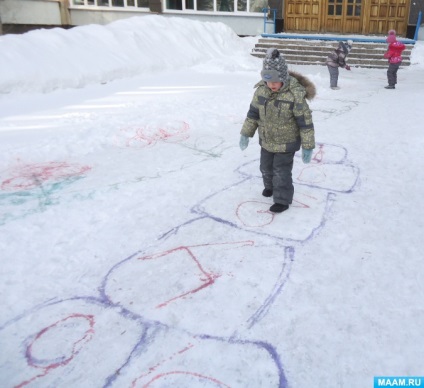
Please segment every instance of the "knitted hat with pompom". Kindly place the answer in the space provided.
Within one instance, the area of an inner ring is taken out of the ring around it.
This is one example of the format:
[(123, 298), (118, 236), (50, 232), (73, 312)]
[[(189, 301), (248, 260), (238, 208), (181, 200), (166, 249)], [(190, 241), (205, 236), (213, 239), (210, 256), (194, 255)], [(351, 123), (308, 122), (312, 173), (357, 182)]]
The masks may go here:
[(261, 73), (262, 80), (266, 82), (281, 82), (284, 84), (287, 82), (289, 77), (288, 72), (288, 68), (284, 58), (276, 48), (269, 48), (263, 61), (263, 69)]
[(386, 37), (386, 42), (388, 43), (392, 43), (396, 42), (397, 38), (396, 37), (396, 31), (394, 30), (389, 30), (387, 38)]

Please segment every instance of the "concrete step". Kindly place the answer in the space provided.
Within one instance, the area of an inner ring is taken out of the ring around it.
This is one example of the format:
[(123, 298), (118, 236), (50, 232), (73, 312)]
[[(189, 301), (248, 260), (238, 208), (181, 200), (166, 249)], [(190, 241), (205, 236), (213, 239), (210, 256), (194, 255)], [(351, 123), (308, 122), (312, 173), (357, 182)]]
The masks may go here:
[[(261, 38), (255, 46), (251, 54), (256, 57), (263, 58), (270, 47), (275, 47), (283, 54), (288, 64), (325, 65), (328, 54), (338, 46), (339, 42), (337, 41), (294, 39), (283, 39)], [(387, 68), (387, 60), (382, 56), (387, 50), (387, 43), (354, 42), (350, 53), (347, 58), (349, 65), (353, 67), (378, 68)], [(402, 54), (403, 58), (402, 66), (409, 66), (411, 53), (414, 46), (413, 44), (405, 44), (406, 48)]]

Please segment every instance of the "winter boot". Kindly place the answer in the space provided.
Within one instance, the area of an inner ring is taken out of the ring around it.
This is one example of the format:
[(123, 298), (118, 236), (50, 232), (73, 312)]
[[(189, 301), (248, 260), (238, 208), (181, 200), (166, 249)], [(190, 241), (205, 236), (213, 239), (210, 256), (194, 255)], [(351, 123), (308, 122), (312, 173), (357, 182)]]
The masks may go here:
[(276, 213), (280, 213), (288, 209), (290, 207), (287, 205), (276, 203), (274, 203), (269, 209), (271, 212)]
[(393, 85), (389, 85), (384, 88), (386, 89), (395, 89), (395, 86)]
[(271, 197), (273, 195), (273, 191), (274, 190), (270, 189), (265, 188), (262, 193), (263, 196), (266, 197)]
[(338, 90), (341, 88), (337, 86), (335, 86), (330, 88), (333, 90)]

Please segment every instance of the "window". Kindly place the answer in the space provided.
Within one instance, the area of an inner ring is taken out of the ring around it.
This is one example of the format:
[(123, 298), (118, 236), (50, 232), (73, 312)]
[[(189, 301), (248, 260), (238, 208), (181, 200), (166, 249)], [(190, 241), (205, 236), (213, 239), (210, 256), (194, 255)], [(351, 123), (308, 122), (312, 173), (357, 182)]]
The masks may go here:
[(186, 0), (186, 9), (193, 10), (194, 10), (194, 0)]
[(263, 9), (268, 7), (268, 1), (266, 0), (251, 0), (250, 3), (250, 12), (262, 12)]
[[(165, 10), (192, 11), (223, 12), (242, 12), (263, 13), (263, 9), (268, 8), (268, 0), (164, 0)], [(108, 7), (114, 7), (124, 9), (144, 8), (149, 9), (150, 7), (149, 0), (71, 0), (73, 5), (79, 6)], [(342, 0), (329, 0), (333, 2)]]
[(231, 0), (217, 0), (217, 10), (223, 12), (232, 12), (233, 10), (233, 1)]
[(343, 0), (329, 0), (328, 3), (328, 15), (333, 16), (338, 15), (336, 16), (340, 16), (342, 15), (343, 7)]
[(197, 10), (202, 11), (212, 11), (214, 10), (213, 5), (213, 0), (197, 0)]
[(247, 0), (238, 0), (237, 3), (237, 10), (240, 11), (247, 11)]
[(360, 16), (361, 14), (361, 0), (348, 0), (347, 11), (347, 16)]

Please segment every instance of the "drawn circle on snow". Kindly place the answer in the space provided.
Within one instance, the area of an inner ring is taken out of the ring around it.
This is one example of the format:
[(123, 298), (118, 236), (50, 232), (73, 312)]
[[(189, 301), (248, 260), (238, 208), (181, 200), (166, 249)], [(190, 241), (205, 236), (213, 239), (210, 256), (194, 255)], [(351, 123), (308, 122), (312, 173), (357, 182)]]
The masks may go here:
[(3, 181), (0, 187), (3, 190), (20, 191), (32, 189), (40, 186), (45, 183), (52, 183), (57, 182), (74, 177), (80, 176), (91, 169), (91, 167), (82, 165), (72, 165), (65, 162), (48, 162), (50, 163), (31, 164), (20, 167), (13, 172), (12, 177)]
[(150, 380), (150, 381), (143, 385), (143, 387), (148, 388), (156, 388), (163, 387), (165, 383), (166, 386), (175, 387), (191, 387), (198, 386), (200, 383), (202, 387), (207, 388), (230, 388), (230, 386), (212, 377), (207, 376), (197, 373), (193, 372), (179, 371), (173, 371), (171, 372), (163, 373), (156, 376)]
[(304, 183), (315, 184), (321, 183), (325, 181), (327, 177), (324, 171), (318, 166), (311, 165), (311, 166), (304, 167), (300, 173), (297, 178), (297, 180)]
[[(29, 365), (39, 368), (54, 368), (65, 365), (71, 361), (74, 357), (91, 338), (94, 333), (94, 317), (91, 315), (75, 313), (68, 316), (46, 327), (30, 338), (26, 350), (26, 357)], [(50, 346), (54, 343), (54, 347)]]
[(241, 221), (244, 226), (249, 227), (260, 227), (268, 225), (272, 223), (275, 215), (269, 211), (269, 204), (264, 202), (258, 201), (247, 201), (239, 204), (236, 210), (236, 214), (237, 218)]

